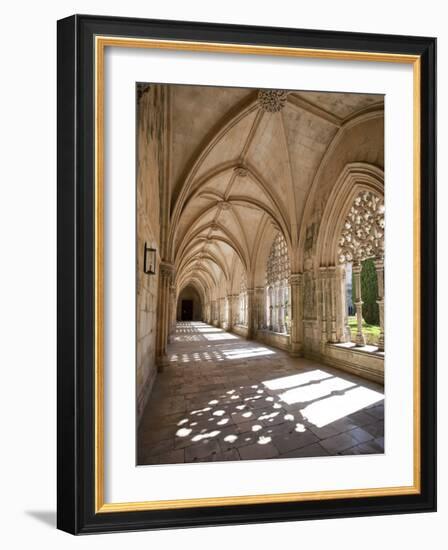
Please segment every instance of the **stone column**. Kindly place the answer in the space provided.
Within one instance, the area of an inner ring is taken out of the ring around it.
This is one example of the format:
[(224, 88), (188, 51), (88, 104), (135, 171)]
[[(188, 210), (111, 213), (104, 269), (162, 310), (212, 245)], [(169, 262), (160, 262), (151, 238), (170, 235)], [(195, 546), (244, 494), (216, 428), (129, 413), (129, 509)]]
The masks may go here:
[(206, 322), (207, 324), (211, 324), (211, 300), (208, 300), (206, 308)]
[(347, 276), (345, 265), (342, 264), (337, 267), (336, 274), (336, 311), (340, 313), (340, 318), (336, 317), (337, 327), (337, 336), (339, 341), (344, 342), (351, 342), (351, 334), (348, 319), (347, 288), (347, 284), (346, 280)]
[(272, 298), (273, 298), (271, 303), (272, 307), (272, 323), (273, 329), (271, 329), (275, 332), (278, 332), (278, 287), (276, 282), (273, 286)]
[(290, 306), (291, 302), (289, 282), (289, 279), (284, 281), (284, 285), (283, 289), (284, 293), (284, 307), (285, 331), (289, 336), (291, 332), (291, 311)]
[(377, 276), (378, 292), (378, 298), (377, 303), (379, 307), (380, 329), (380, 333), (378, 343), (378, 347), (379, 351), (384, 351), (385, 340), (384, 337), (384, 258), (379, 258), (374, 261)]
[(327, 342), (328, 338), (327, 333), (327, 321), (328, 309), (326, 277), (327, 277), (326, 271), (326, 267), (320, 267), (320, 279), (319, 284), (320, 288), (321, 323), (321, 346), (325, 346)]
[(225, 311), (226, 313), (225, 300), (226, 300), (225, 297), (221, 297), (220, 300), (220, 314), (219, 325), (220, 327), (225, 329), (226, 328)]
[(232, 330), (233, 326), (233, 299), (232, 295), (227, 295), (227, 329), (225, 330)]
[(255, 288), (255, 295), (256, 313), (255, 326), (256, 330), (260, 330), (264, 328), (264, 316), (265, 306), (264, 301), (265, 291), (264, 287), (260, 286)]
[(212, 303), (212, 324), (215, 326), (217, 323), (217, 300), (213, 300)]
[(174, 274), (174, 265), (170, 263), (162, 261), (159, 268), (158, 302), (157, 313), (156, 353), (156, 361), (159, 372), (162, 372), (167, 360), (166, 348), (168, 341), (170, 314), (170, 288)]
[(279, 315), (278, 328), (278, 332), (283, 333), (285, 332), (285, 323), (284, 319), (285, 315), (284, 296), (284, 288), (282, 284), (280, 284), (279, 287)]
[(254, 325), (256, 317), (254, 310), (254, 289), (247, 289), (246, 296), (246, 313), (247, 335), (248, 340), (254, 338)]
[(273, 331), (273, 291), (274, 291), (272, 286), (271, 284), (268, 288), (268, 293), (267, 291), (268, 297), (268, 311), (269, 311), (268, 315), (267, 324), (268, 330)]
[(224, 330), (228, 330), (229, 324), (229, 302), (227, 294), (223, 299), (223, 305), (224, 303), (223, 310), (223, 326)]
[(293, 356), (302, 356), (303, 338), (302, 324), (303, 322), (303, 304), (302, 300), (303, 280), (303, 273), (291, 273), (289, 280), (290, 288), (290, 309), (291, 313), (290, 326), (290, 354)]
[(337, 342), (336, 326), (336, 266), (331, 266), (327, 268), (328, 278), (328, 295), (330, 303), (329, 311), (330, 315), (330, 340), (333, 344)]
[(169, 322), (169, 326), (168, 343), (171, 343), (176, 330), (176, 288), (174, 284), (170, 284), (169, 290), (170, 294), (169, 312), (170, 316)]
[(365, 338), (362, 329), (362, 304), (363, 306), (361, 291), (361, 272), (362, 268), (361, 263), (357, 263), (353, 265), (352, 269), (354, 281), (355, 304), (357, 321), (357, 332), (355, 340), (356, 345), (361, 346), (365, 346)]
[(232, 327), (239, 324), (239, 295), (237, 294), (233, 294), (232, 297)]

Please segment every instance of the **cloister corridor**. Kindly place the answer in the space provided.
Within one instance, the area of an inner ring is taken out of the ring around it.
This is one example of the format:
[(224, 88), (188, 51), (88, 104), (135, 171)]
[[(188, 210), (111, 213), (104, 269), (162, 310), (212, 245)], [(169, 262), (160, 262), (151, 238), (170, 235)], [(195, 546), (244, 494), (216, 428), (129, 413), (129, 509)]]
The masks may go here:
[(294, 358), (284, 351), (241, 338), (235, 334), (202, 322), (177, 322), (175, 331), (167, 348), (168, 364), (158, 376), (139, 425), (138, 446), (138, 465), (211, 461), (240, 460), (382, 453), (384, 449), (384, 393), (381, 385), (304, 358)]

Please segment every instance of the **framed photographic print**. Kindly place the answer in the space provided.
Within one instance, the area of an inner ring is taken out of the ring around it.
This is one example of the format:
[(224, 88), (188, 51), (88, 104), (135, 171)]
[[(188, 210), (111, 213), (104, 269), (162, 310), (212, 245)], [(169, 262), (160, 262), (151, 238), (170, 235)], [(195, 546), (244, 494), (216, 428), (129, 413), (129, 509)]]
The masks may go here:
[(436, 321), (435, 280), (435, 38), (424, 38), (75, 15), (58, 22), (58, 527), (73, 534), (433, 511), (436, 505), (435, 388)]

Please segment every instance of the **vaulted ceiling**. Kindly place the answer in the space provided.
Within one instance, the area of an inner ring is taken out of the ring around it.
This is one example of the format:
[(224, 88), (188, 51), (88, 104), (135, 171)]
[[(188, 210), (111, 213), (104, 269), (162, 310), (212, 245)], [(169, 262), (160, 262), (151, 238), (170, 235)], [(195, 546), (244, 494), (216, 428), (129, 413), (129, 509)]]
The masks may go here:
[(280, 230), (287, 241), (293, 267), (306, 202), (317, 173), (332, 143), (357, 121), (371, 113), (383, 113), (383, 96), (362, 94), (308, 92), (281, 92), (195, 86), (171, 86), (171, 232), (170, 237), (172, 258), (176, 265), (176, 280), (178, 291), (191, 283), (203, 293), (213, 288), (222, 288), (224, 292), (237, 292), (241, 270), (246, 269), (249, 285), (256, 283), (256, 266), (263, 263), (276, 233)]

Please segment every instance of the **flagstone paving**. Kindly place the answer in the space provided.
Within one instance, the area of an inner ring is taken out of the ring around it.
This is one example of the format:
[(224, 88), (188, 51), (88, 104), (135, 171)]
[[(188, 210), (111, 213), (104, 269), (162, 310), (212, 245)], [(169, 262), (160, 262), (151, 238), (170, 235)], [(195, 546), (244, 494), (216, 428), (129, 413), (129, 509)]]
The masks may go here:
[(168, 349), (169, 364), (158, 376), (142, 417), (138, 432), (138, 464), (170, 464), (191, 462), (240, 460), (370, 454), (384, 453), (384, 396), (382, 386), (307, 359), (290, 357), (287, 353), (254, 341), (247, 341), (234, 334), (198, 321), (177, 323), (176, 334)]

